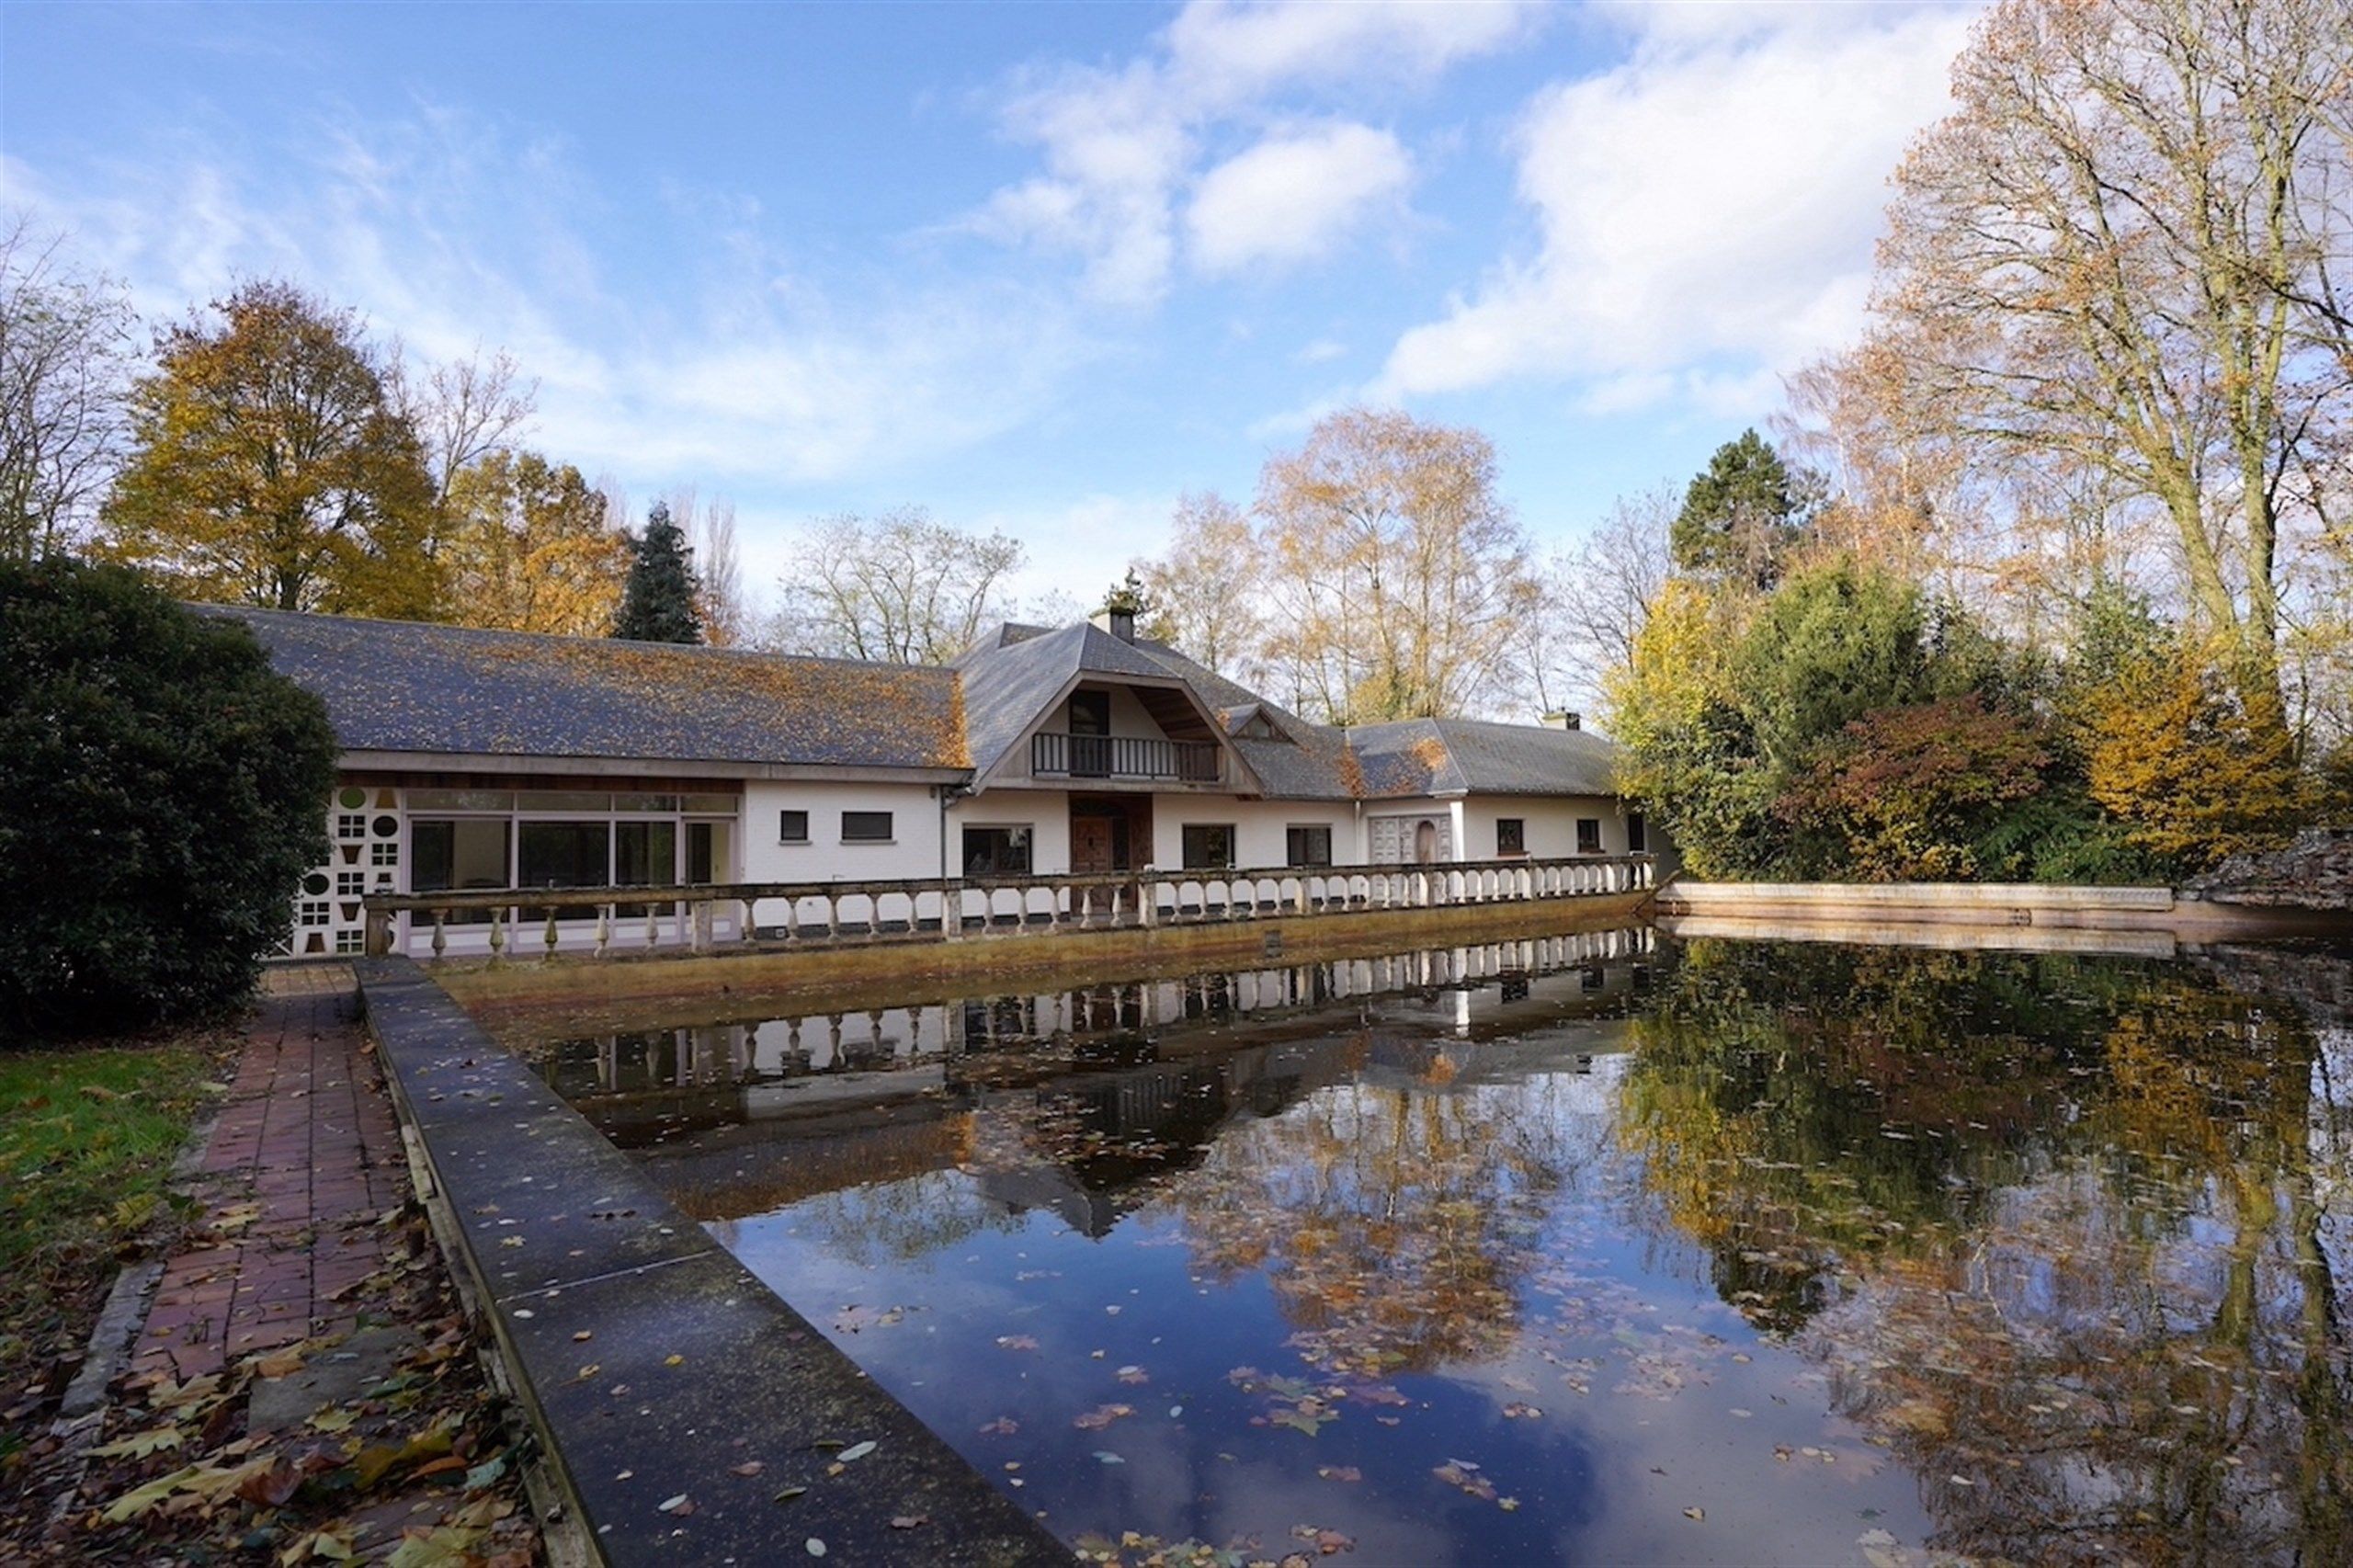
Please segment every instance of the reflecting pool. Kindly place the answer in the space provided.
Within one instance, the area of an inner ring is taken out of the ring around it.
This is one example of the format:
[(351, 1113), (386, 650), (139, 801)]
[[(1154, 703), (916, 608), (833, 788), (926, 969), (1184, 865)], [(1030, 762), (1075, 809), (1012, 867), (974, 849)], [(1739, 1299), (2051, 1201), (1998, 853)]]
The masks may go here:
[(1073, 1543), (1122, 1561), (1833, 1562), (2353, 1561), (2353, 1377), (2346, 1340), (2353, 962), (2325, 952), (2248, 949), (2161, 960), (1689, 940), (1632, 931), (1033, 994), (905, 997), (807, 1017), (725, 1018), (536, 1043), (549, 1077), (718, 1238), (946, 1439)]

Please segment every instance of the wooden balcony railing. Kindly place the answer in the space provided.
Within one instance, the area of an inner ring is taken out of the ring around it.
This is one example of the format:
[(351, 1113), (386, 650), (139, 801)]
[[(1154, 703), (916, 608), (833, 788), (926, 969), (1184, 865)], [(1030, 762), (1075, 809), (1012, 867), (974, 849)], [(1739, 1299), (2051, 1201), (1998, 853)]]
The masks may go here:
[(1223, 750), (1216, 743), (1138, 737), (1079, 735), (1061, 733), (1040, 733), (1032, 736), (1031, 770), (1032, 777), (1215, 784), (1223, 780)]
[(1258, 918), (1574, 899), (1646, 890), (1654, 885), (1654, 858), (1635, 855), (1416, 865), (1163, 869), (1103, 874), (625, 888), (599, 887), (366, 896), (369, 951), (461, 950), (503, 958), (570, 950), (606, 956), (622, 950), (899, 941), (926, 942), (1011, 935), (1244, 921)]

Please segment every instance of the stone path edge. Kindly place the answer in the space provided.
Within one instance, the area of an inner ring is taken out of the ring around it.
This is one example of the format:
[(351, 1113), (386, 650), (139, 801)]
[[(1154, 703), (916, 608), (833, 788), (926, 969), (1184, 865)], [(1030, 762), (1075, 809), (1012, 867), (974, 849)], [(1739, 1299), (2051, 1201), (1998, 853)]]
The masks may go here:
[[(801, 1560), (813, 1540), (847, 1561), (958, 1564), (1069, 1563), (1073, 1554), (665, 1199), (634, 1166), (519, 1060), (495, 1043), (414, 960), (393, 957), (355, 962), (366, 1013), (398, 1111), (410, 1132), (420, 1192), (444, 1211), (437, 1230), (484, 1319), (517, 1399), (537, 1433), (584, 1538), (615, 1565)], [(875, 1446), (837, 1475), (827, 1474), (842, 1444)]]

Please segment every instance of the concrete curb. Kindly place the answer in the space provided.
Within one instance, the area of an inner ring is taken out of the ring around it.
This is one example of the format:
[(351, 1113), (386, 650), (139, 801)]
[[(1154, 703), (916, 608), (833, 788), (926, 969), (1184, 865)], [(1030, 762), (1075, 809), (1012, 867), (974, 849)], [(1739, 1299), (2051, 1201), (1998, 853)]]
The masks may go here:
[[(802, 1559), (812, 1540), (853, 1561), (969, 1564), (1067, 1563), (1070, 1551), (978, 1473), (685, 1216), (519, 1060), (497, 1046), (411, 959), (362, 960), (354, 966), (396, 1104), (456, 1237), (449, 1264), (466, 1280), (583, 1535), (610, 1563), (751, 1562)], [(826, 1475), (843, 1445), (875, 1445), (837, 1477)], [(923, 1518), (915, 1528), (893, 1528), (892, 1518)]]

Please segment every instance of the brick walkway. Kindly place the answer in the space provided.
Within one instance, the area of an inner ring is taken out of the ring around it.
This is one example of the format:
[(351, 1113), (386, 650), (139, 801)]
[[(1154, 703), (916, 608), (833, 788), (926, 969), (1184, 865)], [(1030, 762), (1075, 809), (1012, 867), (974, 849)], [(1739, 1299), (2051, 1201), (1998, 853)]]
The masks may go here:
[(356, 985), (347, 965), (321, 965), (273, 970), (201, 1165), (196, 1192), (207, 1213), (186, 1248), (168, 1259), (135, 1354), (133, 1371), (164, 1371), (182, 1379), (221, 1370), (238, 1358), (320, 1336), (337, 1337), (357, 1328), (354, 1289), (385, 1261), (378, 1217), (407, 1196), (407, 1177), (390, 1100), (359, 1025)]

